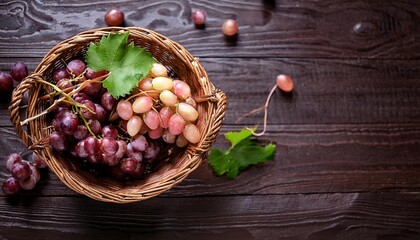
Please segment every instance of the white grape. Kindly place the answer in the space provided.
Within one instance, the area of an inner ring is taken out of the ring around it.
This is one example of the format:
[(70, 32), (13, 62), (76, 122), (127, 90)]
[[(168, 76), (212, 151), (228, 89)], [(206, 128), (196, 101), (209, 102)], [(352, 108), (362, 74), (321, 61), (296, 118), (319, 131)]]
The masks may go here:
[(183, 135), (190, 143), (195, 144), (199, 142), (201, 137), (201, 134), (198, 128), (193, 124), (187, 124), (184, 129), (183, 131)]
[(190, 105), (186, 103), (179, 103), (177, 108), (179, 115), (181, 115), (184, 120), (186, 121), (193, 122), (197, 119), (199, 114), (198, 113), (196, 109)]
[(173, 80), (169, 78), (165, 77), (157, 77), (152, 80), (152, 85), (154, 89), (160, 92), (164, 91), (165, 90), (171, 90), (173, 87)]

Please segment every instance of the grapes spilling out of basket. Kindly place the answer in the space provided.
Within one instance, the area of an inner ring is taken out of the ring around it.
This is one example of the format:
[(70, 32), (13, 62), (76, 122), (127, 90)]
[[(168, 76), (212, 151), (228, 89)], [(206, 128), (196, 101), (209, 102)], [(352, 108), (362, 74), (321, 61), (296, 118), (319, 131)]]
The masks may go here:
[[(116, 99), (102, 86), (101, 81), (108, 75), (108, 71), (92, 72), (81, 59), (69, 61), (66, 68), (56, 69), (51, 76), (60, 94), (70, 96), (71, 100), (66, 100), (55, 106), (52, 112), (51, 126), (54, 130), (49, 136), (49, 145), (57, 152), (70, 153), (73, 157), (81, 159), (88, 164), (107, 166), (108, 173), (112, 176), (121, 180), (142, 178), (147, 170), (156, 163), (160, 152), (169, 144), (181, 148), (186, 146), (190, 143), (195, 144), (200, 141), (201, 133), (195, 124), (198, 117), (197, 104), (191, 94), (191, 89), (185, 81), (169, 78), (167, 68), (159, 63), (154, 63), (148, 76), (140, 81), (138, 85), (128, 97)], [(50, 96), (58, 92), (51, 92), (46, 96)]]
[(5, 158), (6, 168), (11, 175), (3, 182), (2, 187), (2, 191), (7, 195), (12, 195), (16, 194), (22, 190), (22, 189), (27, 190), (33, 189), (40, 180), (41, 178), (41, 174), (40, 169), (43, 169), (47, 167), (46, 163), (33, 152), (26, 161), (20, 154), (16, 153), (11, 154)]

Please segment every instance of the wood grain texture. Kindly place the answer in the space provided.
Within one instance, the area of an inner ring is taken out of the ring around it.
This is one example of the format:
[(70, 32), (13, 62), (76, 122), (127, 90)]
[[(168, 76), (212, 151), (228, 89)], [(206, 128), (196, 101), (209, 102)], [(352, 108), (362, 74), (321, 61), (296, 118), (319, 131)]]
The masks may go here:
[[(415, 40), (420, 37), (420, 4), (417, 0), (391, 1), (379, 1), (375, 0), (363, 1), (332, 1), (221, 1), (154, 1), (150, 0), (141, 2), (132, 0), (121, 1), (117, 4), (110, 1), (102, 1), (91, 3), (80, 1), (65, 2), (57, 1), (14, 0), (0, 2), (0, 54), (7, 57), (41, 57), (52, 47), (61, 41), (85, 30), (106, 26), (103, 18), (106, 11), (115, 6), (120, 7), (125, 13), (125, 25), (143, 27), (157, 31), (177, 41), (198, 57), (239, 57), (299, 57), (348, 58), (418, 58), (420, 54), (420, 42)], [(239, 24), (239, 38), (237, 42), (226, 41), (221, 31), (221, 25), (226, 18), (235, 18)], [(191, 18), (192, 11), (198, 8), (204, 9), (207, 13), (206, 30), (194, 28)]]
[(310, 240), (325, 239), (326, 235), (330, 239), (417, 239), (420, 235), (420, 209), (418, 203), (420, 199), (420, 193), (348, 193), (350, 194), (310, 195), (276, 195), (224, 197), (170, 198), (155, 198), (144, 202), (125, 205), (114, 205), (98, 202), (83, 198), (75, 198), (57, 197), (8, 200), (0, 197), (0, 236), (7, 239), (21, 239), (30, 234), (32, 239), (49, 239), (50, 235), (58, 239), (110, 239), (114, 238), (125, 239), (290, 239), (306, 239)]

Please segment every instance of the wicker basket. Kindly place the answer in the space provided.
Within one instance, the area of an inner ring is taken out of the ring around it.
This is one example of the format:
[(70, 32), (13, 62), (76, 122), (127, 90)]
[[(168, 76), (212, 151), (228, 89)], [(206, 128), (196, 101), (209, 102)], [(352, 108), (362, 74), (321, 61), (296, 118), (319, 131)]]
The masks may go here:
[[(139, 28), (127, 28), (114, 27), (95, 29), (81, 33), (60, 43), (50, 50), (37, 67), (32, 75), (26, 78), (13, 92), (11, 104), (9, 108), (11, 119), (17, 133), (26, 145), (38, 153), (47, 163), (49, 167), (65, 185), (77, 192), (100, 201), (119, 203), (125, 203), (144, 200), (155, 196), (169, 189), (180, 182), (190, 173), (198, 167), (209, 150), (217, 135), (224, 117), (226, 106), (226, 98), (223, 92), (215, 88), (209, 80), (207, 74), (196, 58), (180, 45), (164, 36), (150, 30)], [(31, 121), (23, 129), (21, 122), (22, 114), (20, 110), (25, 93), (29, 92), (28, 104), (25, 113), (25, 117), (29, 118), (40, 113), (48, 107), (46, 103), (37, 99), (43, 94), (43, 86), (37, 81), (43, 79), (51, 82), (52, 70), (65, 66), (64, 63), (75, 57), (84, 55), (89, 43), (99, 41), (101, 37), (112, 32), (126, 32), (130, 32), (129, 41), (150, 51), (158, 61), (167, 66), (170, 72), (174, 73), (181, 79), (185, 80), (190, 86), (194, 96), (200, 96), (201, 100), (197, 107), (199, 114), (197, 125), (202, 134), (200, 142), (194, 145), (189, 145), (187, 150), (171, 156), (155, 171), (151, 173), (141, 180), (122, 183), (109, 178), (100, 178), (90, 173), (80, 165), (80, 161), (73, 161), (71, 157), (56, 153), (46, 146), (45, 141), (51, 131), (46, 117), (41, 117)]]

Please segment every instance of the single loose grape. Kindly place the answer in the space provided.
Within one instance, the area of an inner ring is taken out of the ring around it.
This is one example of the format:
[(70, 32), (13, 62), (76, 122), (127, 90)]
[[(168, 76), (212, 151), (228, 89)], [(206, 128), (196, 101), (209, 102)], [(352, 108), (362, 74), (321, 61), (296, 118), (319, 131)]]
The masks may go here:
[(281, 74), (276, 77), (276, 83), (278, 88), (284, 92), (289, 93), (294, 90), (294, 85), (293, 81), (289, 76), (284, 74)]
[(238, 31), (238, 25), (236, 21), (232, 19), (228, 19), (224, 21), (222, 28), (223, 33), (227, 36), (234, 36)]
[(192, 18), (195, 24), (195, 25), (200, 26), (205, 24), (206, 19), (206, 15), (205, 11), (201, 10), (195, 10), (193, 13)]
[(117, 26), (121, 25), (124, 21), (124, 14), (121, 10), (117, 9), (110, 9), (105, 15), (105, 22), (106, 22), (108, 26)]
[(0, 72), (0, 93), (8, 93), (12, 92), (13, 88), (13, 79), (9, 74), (2, 72)]
[(10, 74), (14, 80), (19, 82), (23, 80), (24, 78), (28, 76), (28, 69), (26, 64), (22, 62), (17, 62), (11, 67)]
[(2, 187), (2, 191), (3, 191), (5, 195), (14, 195), (18, 193), (21, 189), (21, 187), (18, 180), (13, 177), (9, 177), (3, 182)]

